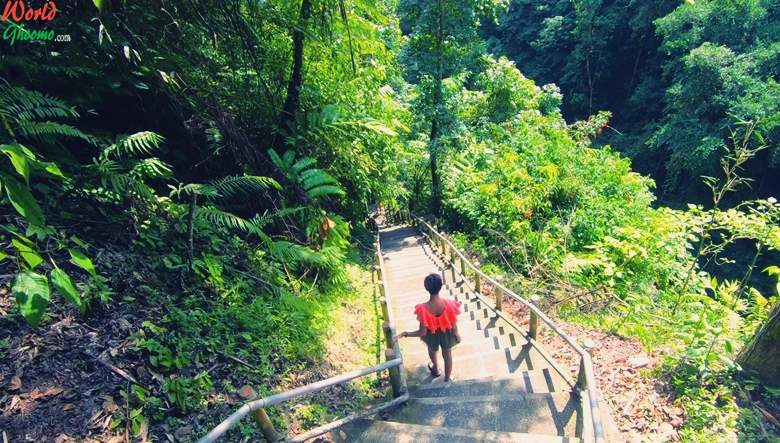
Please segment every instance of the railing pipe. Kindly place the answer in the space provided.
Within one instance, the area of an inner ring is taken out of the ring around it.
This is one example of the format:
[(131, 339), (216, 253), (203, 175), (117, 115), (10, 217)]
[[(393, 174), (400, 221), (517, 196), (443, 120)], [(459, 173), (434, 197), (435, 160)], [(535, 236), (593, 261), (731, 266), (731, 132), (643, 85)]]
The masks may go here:
[(216, 441), (225, 433), (252, 412), (305, 395), (316, 393), (332, 386), (342, 384), (357, 378), (401, 366), (403, 361), (399, 358), (397, 358), (387, 362), (367, 368), (361, 369), (336, 376), (304, 386), (281, 393), (255, 400), (246, 403), (197, 442), (200, 443), (211, 443)]
[(475, 292), (481, 293), (481, 283), (488, 284), (524, 305), (529, 309), (531, 317), (529, 334), (533, 339), (538, 333), (538, 320), (540, 320), (555, 333), (581, 357), (581, 366), (578, 383), (582, 377), (581, 388), (587, 392), (589, 399), (589, 405), (592, 412), (592, 426), (595, 443), (603, 443), (605, 439), (598, 401), (595, 380), (590, 355), (574, 340), (566, 334), (545, 314), (536, 306), (513, 292), (492, 278), (483, 273), (479, 268), (469, 261), (463, 253), (455, 248), (451, 241), (442, 235), (423, 219), (413, 215), (419, 225), (426, 228), (434, 242), (449, 246), (452, 250), (453, 254), (458, 256), (474, 273)]

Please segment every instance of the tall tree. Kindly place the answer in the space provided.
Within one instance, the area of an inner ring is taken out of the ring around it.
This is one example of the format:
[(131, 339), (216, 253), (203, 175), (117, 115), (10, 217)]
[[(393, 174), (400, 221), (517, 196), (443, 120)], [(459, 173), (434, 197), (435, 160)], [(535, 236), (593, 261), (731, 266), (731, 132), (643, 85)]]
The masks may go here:
[(411, 82), (425, 85), (420, 90), (425, 96), (422, 112), (430, 124), (429, 141), (432, 205), (433, 214), (439, 217), (441, 208), (441, 196), (440, 173), (441, 153), (440, 138), (446, 130), (443, 88), (444, 80), (459, 73), (477, 70), (479, 55), (484, 45), (478, 33), (480, 11), (494, 10), (496, 2), (489, 0), (436, 0), (432, 1), (414, 0), (403, 0), (399, 6), (404, 21), (401, 26), (409, 35), (408, 45), (405, 49), (407, 75)]
[(292, 29), (293, 51), (293, 62), (291, 74), (287, 87), (287, 95), (280, 116), (278, 130), (275, 146), (281, 149), (284, 145), (284, 135), (291, 130), (295, 120), (295, 116), (300, 104), (300, 91), (303, 81), (304, 47), (306, 31), (312, 8), (311, 0), (302, 0), (297, 25)]

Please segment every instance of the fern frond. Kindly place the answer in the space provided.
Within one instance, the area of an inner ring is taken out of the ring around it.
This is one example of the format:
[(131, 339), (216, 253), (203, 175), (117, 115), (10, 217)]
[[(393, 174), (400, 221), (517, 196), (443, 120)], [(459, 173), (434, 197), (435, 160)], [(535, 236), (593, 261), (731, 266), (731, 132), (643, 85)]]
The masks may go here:
[(174, 191), (172, 195), (182, 194), (187, 195), (198, 194), (196, 195), (202, 196), (209, 200), (218, 198), (221, 195), (212, 186), (205, 184), (194, 184), (190, 184), (184, 185)]
[(110, 157), (120, 158), (124, 156), (129, 156), (148, 155), (159, 148), (164, 140), (162, 136), (150, 131), (144, 131), (129, 135), (118, 137), (115, 143), (105, 149), (103, 155)]
[(168, 164), (157, 158), (152, 157), (140, 160), (131, 168), (130, 173), (133, 177), (142, 180), (148, 178), (170, 178), (172, 175), (172, 169)]
[(329, 196), (339, 196), (344, 195), (344, 191), (339, 187), (331, 185), (327, 185), (323, 186), (319, 186), (307, 191), (307, 195), (311, 198), (314, 199)]
[(69, 137), (81, 139), (96, 146), (97, 142), (94, 137), (85, 133), (70, 125), (48, 121), (44, 122), (26, 121), (18, 121), (17, 131), (23, 136), (45, 140), (60, 137)]
[(312, 158), (307, 157), (300, 160), (295, 163), (292, 168), (296, 174), (300, 174), (304, 170), (315, 164), (316, 160)]
[(274, 149), (270, 149), (266, 152), (268, 152), (269, 157), (274, 165), (280, 170), (284, 172), (288, 171), (287, 170), (287, 166), (278, 154)]
[(318, 169), (311, 169), (303, 172), (301, 175), (302, 181), (302, 185), (307, 191), (318, 186), (327, 185), (338, 185), (338, 181), (329, 174), (322, 170)]
[(105, 159), (100, 160), (95, 160), (93, 166), (101, 176), (106, 177), (119, 174), (121, 170), (121, 166), (116, 161)]
[(235, 229), (247, 233), (257, 233), (259, 230), (252, 222), (245, 219), (234, 214), (224, 211), (212, 206), (205, 206), (198, 209), (197, 213), (197, 217), (215, 227), (226, 229)]
[(29, 90), (21, 87), (14, 87), (6, 85), (0, 85), (0, 108), (18, 116), (17, 119), (29, 120), (36, 118), (78, 118), (79, 114), (71, 107), (61, 100), (36, 91)]
[(308, 247), (287, 241), (273, 241), (267, 244), (270, 253), (279, 260), (285, 263), (296, 264), (300, 263), (313, 264), (323, 264), (324, 260), (322, 255)]
[(157, 197), (153, 189), (142, 181), (133, 179), (128, 180), (128, 189), (131, 193), (136, 195), (140, 199), (147, 202), (153, 201)]
[(251, 222), (259, 229), (264, 227), (275, 219), (297, 214), (305, 210), (305, 208), (301, 207), (294, 207), (290, 208), (284, 208), (270, 213), (266, 212), (266, 213), (262, 215), (258, 214), (252, 218)]
[(229, 176), (214, 181), (209, 184), (219, 194), (224, 197), (240, 194), (248, 194), (265, 190), (269, 188), (281, 189), (281, 185), (275, 180), (269, 177), (243, 175), (245, 176)]
[(294, 161), (295, 154), (293, 151), (289, 150), (283, 154), (282, 159), (284, 163), (287, 167), (289, 169), (292, 165)]

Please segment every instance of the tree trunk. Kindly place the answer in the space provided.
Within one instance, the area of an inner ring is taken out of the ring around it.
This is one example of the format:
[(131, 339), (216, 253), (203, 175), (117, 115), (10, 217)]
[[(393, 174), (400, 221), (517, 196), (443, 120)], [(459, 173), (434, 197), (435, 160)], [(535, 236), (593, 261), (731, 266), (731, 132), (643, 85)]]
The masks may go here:
[(437, 143), (438, 131), (437, 118), (432, 119), (429, 150), (432, 193), (432, 210), (433, 214), (436, 218), (440, 217), (441, 208), (440, 182), (437, 161), (438, 148)]
[(194, 226), (197, 208), (197, 199), (198, 193), (192, 192), (191, 198), (189, 206), (188, 217), (188, 260), (189, 270), (191, 270), (194, 259)]
[(738, 362), (743, 368), (755, 372), (762, 381), (768, 384), (776, 387), (780, 387), (780, 302), (778, 302), (771, 311), (767, 320), (757, 331), (748, 344), (743, 348), (738, 357)]
[(435, 86), (433, 101), (433, 115), (431, 124), (430, 143), (429, 149), (430, 155), (431, 182), (432, 188), (432, 210), (433, 214), (437, 219), (441, 214), (441, 195), (440, 180), (438, 168), (438, 155), (439, 115), (442, 99), (443, 63), (443, 41), (444, 37), (443, 22), (443, 9), (442, 0), (437, 0), (437, 6), (438, 24), (436, 56), (437, 60)]
[(284, 136), (292, 130), (300, 101), (300, 90), (303, 80), (302, 75), (304, 59), (304, 49), (305, 35), (308, 21), (311, 15), (311, 0), (302, 0), (298, 24), (292, 33), (293, 47), (293, 64), (291, 76), (287, 88), (287, 94), (279, 120), (279, 132), (276, 137), (275, 147), (281, 149), (285, 146)]

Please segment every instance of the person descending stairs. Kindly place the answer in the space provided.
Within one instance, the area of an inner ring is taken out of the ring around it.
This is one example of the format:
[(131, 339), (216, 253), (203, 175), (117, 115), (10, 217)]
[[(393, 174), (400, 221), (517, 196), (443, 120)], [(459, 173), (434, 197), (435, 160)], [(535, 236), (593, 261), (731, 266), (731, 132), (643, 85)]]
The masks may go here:
[[(492, 442), (549, 443), (578, 442), (589, 419), (584, 412), (575, 385), (553, 364), (551, 359), (529, 341), (517, 328), (503, 320), (476, 292), (462, 274), (456, 273), (451, 264), (413, 227), (397, 226), (380, 230), (380, 241), (385, 271), (384, 279), (390, 294), (396, 330), (403, 331), (398, 337), (420, 337), (424, 340), (401, 340), (401, 349), (411, 397), (406, 404), (377, 418), (357, 420), (335, 431), (331, 436), (339, 442)], [(445, 375), (441, 377), (436, 352), (440, 348), (445, 358)], [(446, 364), (450, 352), (451, 365)]]

